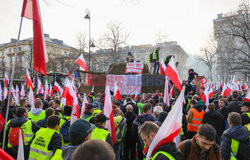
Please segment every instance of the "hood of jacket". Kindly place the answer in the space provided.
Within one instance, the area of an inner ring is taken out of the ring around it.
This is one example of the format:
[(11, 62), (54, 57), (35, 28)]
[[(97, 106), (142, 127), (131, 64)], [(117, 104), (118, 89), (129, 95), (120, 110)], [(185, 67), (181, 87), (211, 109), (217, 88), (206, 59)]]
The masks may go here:
[(164, 151), (170, 154), (176, 159), (181, 159), (181, 153), (179, 149), (177, 149), (176, 144), (173, 142), (169, 143), (164, 144), (158, 148), (156, 150), (154, 153), (155, 154), (160, 151)]
[(62, 156), (63, 160), (71, 160), (73, 152), (74, 152), (79, 145), (73, 145), (75, 146), (71, 145), (68, 145), (64, 146), (63, 144), (62, 149)]
[(31, 110), (31, 113), (36, 116), (40, 114), (43, 110), (40, 108), (35, 108)]
[(14, 118), (10, 121), (11, 128), (12, 127), (19, 127), (23, 124), (28, 121), (28, 119), (23, 117), (16, 117)]
[(247, 128), (240, 125), (236, 125), (238, 126), (233, 126), (228, 129), (225, 131), (224, 131), (223, 135), (227, 136), (233, 139), (240, 141), (246, 141), (248, 138), (248, 132)]
[(153, 122), (157, 120), (152, 114), (143, 114), (139, 116), (135, 119), (141, 124), (142, 124), (146, 121), (153, 121)]

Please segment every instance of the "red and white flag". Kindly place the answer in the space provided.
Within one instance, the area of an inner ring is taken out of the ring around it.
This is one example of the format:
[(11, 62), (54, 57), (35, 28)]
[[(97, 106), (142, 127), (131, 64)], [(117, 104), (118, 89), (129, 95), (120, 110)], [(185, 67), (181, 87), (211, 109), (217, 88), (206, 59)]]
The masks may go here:
[(43, 93), (42, 94), (44, 93), (44, 88), (42, 83), (41, 82), (39, 78), (37, 78), (37, 94)]
[(25, 17), (33, 20), (33, 62), (34, 70), (35, 70), (42, 74), (46, 76), (46, 62), (48, 62), (48, 58), (47, 53), (43, 30), (41, 16), (39, 2), (38, 0), (24, 0), (23, 2), (23, 6), (22, 10), (21, 17)]
[(213, 87), (211, 87), (208, 92), (208, 97), (211, 98), (214, 96)]
[(115, 129), (114, 120), (112, 108), (112, 104), (110, 92), (109, 86), (106, 86), (105, 90), (105, 94), (104, 107), (103, 112), (105, 116), (110, 118), (111, 119), (106, 121), (106, 126), (105, 126), (111, 134), (111, 139), (114, 145), (116, 141), (116, 136)]
[(122, 99), (120, 92), (117, 85), (116, 86), (116, 82), (115, 81), (114, 92), (114, 98), (119, 101)]
[(222, 96), (228, 97), (226, 96), (230, 96), (228, 95), (230, 94), (228, 86), (225, 84), (223, 85)]
[(160, 74), (165, 75), (166, 68), (167, 68), (165, 64), (162, 59), (159, 60), (160, 66)]
[(84, 58), (82, 54), (77, 58), (76, 62), (80, 67), (80, 68), (86, 72), (88, 72), (87, 64), (86, 63)]
[(87, 104), (88, 104), (88, 102), (85, 92), (84, 94), (83, 101), (81, 110), (81, 114), (82, 116), (84, 112), (85, 112)]
[(79, 106), (78, 99), (76, 95), (76, 93), (71, 84), (69, 80), (66, 83), (66, 87), (65, 85), (64, 89), (61, 102), (62, 102), (63, 106), (67, 105), (72, 106), (71, 119), (71, 124), (76, 120), (79, 118), (80, 118), (79, 111)]
[(23, 138), (23, 134), (21, 129), (19, 129), (19, 134), (18, 138), (19, 140), (18, 147), (17, 160), (25, 160), (24, 157), (24, 145)]
[(3, 99), (6, 99), (9, 94), (7, 87), (6, 86), (3, 88), (4, 92)]
[(19, 101), (19, 100), (17, 96), (16, 92), (12, 84), (11, 89), (11, 91), (16, 104), (18, 107)]
[(55, 80), (53, 89), (59, 93), (60, 93), (61, 96), (63, 92), (63, 89), (62, 88)]
[(5, 71), (5, 75), (4, 82), (5, 86), (8, 87), (9, 81), (8, 75)]
[(20, 96), (22, 99), (25, 95), (25, 93), (24, 86), (26, 85), (22, 84), (21, 87), (21, 91)]
[(66, 68), (66, 73), (67, 71), (68, 77), (71, 79), (69, 80), (73, 80), (73, 78), (70, 74)]
[(26, 83), (28, 87), (28, 88), (33, 90), (33, 86), (29, 73), (27, 68), (26, 73)]
[(178, 71), (175, 64), (173, 55), (170, 60), (165, 73), (170, 79), (179, 91), (183, 90), (182, 89), (182, 86), (181, 85), (179, 76)]
[(48, 98), (47, 97), (48, 94), (49, 96), (49, 88), (47, 80), (46, 79), (45, 86), (44, 95), (44, 99)]
[(0, 82), (0, 100), (1, 102), (3, 100), (2, 95), (3, 97), (2, 92), (2, 87)]
[(170, 106), (169, 93), (169, 85), (168, 87), (169, 80), (167, 76), (165, 76), (165, 83), (164, 96), (164, 103), (166, 103), (168, 107)]
[(29, 92), (28, 99), (30, 107), (31, 105), (31, 110), (35, 108), (34, 105), (34, 98), (35, 100), (34, 94), (32, 89), (30, 89)]
[(244, 101), (250, 102), (250, 89), (248, 89), (248, 91), (244, 99)]
[(52, 99), (53, 95), (53, 88), (51, 84), (50, 83), (49, 94)]
[(209, 110), (208, 111), (209, 99), (209, 95), (207, 89), (205, 89), (201, 95), (200, 97), (201, 99), (206, 105), (207, 106), (205, 111), (208, 112)]
[(149, 147), (147, 154), (146, 159), (149, 160), (152, 155), (153, 155), (157, 148), (161, 147), (163, 144), (173, 142), (175, 137), (180, 133), (182, 125), (182, 111), (183, 105), (182, 105), (185, 99), (184, 96), (185, 88), (184, 86), (176, 102), (161, 126), (158, 131), (150, 146)]
[(20, 93), (18, 85), (16, 85), (15, 91), (18, 96)]

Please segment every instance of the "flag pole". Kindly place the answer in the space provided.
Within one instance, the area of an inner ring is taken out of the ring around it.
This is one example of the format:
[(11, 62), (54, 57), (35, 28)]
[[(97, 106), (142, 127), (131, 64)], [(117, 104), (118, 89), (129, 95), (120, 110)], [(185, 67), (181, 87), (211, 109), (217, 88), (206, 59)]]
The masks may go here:
[[(15, 50), (14, 62), (12, 66), (11, 79), (10, 84), (10, 88), (13, 84), (13, 79), (15, 70), (15, 66), (17, 59), (17, 53), (18, 45), (20, 38), (22, 25), (23, 19), (23, 17), (21, 17), (19, 29), (18, 36), (16, 43)], [(6, 111), (5, 120), (4, 132), (3, 137), (3, 143), (2, 148), (4, 151), (5, 145), (6, 134), (7, 124), (6, 126), (8, 119), (9, 108), (11, 93), (13, 92), (9, 92), (7, 107)]]

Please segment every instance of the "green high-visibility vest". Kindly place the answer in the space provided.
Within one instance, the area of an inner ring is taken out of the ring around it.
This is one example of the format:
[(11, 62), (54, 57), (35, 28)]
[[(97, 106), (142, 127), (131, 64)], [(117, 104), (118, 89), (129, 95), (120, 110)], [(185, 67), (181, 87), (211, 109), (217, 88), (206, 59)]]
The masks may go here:
[(93, 116), (92, 115), (86, 118), (83, 119), (87, 120), (88, 121), (88, 123)]
[(157, 59), (156, 50), (154, 50), (153, 53), (153, 60), (156, 60)]
[(170, 160), (175, 160), (175, 158), (170, 154), (164, 151), (160, 151), (155, 154), (154, 155), (152, 159), (152, 160), (156, 160), (155, 159), (159, 154), (163, 154), (165, 156)]
[[(22, 131), (23, 135), (24, 146), (25, 145), (29, 145), (29, 144), (31, 141), (34, 135), (34, 133), (32, 131), (32, 124), (31, 120), (28, 120), (28, 121), (21, 125), (20, 127)], [(8, 143), (7, 147), (9, 148), (13, 147), (12, 146), (9, 141), (8, 139)], [(10, 128), (8, 136), (8, 138), (10, 133), (12, 129), (13, 128)], [(7, 125), (11, 122), (9, 121), (8, 121)]]
[(91, 139), (98, 139), (104, 141), (106, 141), (107, 137), (110, 133), (104, 129), (100, 128), (95, 128), (91, 133)]
[(94, 117), (95, 117), (102, 112), (100, 109), (95, 109), (92, 114)]
[(239, 145), (239, 141), (238, 141), (234, 139), (232, 139), (231, 142), (231, 147), (230, 160), (237, 160), (236, 156), (238, 152)]
[(121, 141), (123, 138), (126, 131), (125, 122), (126, 122), (124, 118), (120, 115), (119, 116), (115, 116), (114, 119), (115, 128), (116, 138), (116, 142), (121, 142)]
[(246, 112), (242, 114), (247, 114), (247, 115), (250, 120), (250, 112)]
[(28, 117), (31, 121), (32, 120), (36, 122), (40, 120), (45, 118), (46, 114), (45, 116), (45, 112), (43, 109), (42, 112), (38, 115), (37, 116), (31, 113), (33, 112), (29, 111), (28, 113)]
[(31, 144), (30, 149), (29, 156), (29, 160), (48, 160), (52, 159), (53, 155), (53, 150), (48, 150), (48, 146), (50, 142), (52, 137), (56, 131), (57, 130), (55, 130), (48, 128), (41, 128), (36, 134), (34, 139)]

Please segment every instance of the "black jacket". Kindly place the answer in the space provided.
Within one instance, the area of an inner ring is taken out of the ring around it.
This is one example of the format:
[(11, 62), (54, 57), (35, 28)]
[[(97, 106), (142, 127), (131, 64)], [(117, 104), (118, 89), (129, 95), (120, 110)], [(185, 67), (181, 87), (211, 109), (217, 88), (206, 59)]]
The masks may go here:
[(127, 120), (127, 129), (125, 137), (125, 139), (130, 139), (131, 128), (134, 120), (136, 119), (136, 114), (133, 112), (128, 112), (124, 114), (126, 115), (125, 116)]
[[(153, 156), (152, 157), (156, 154), (157, 154), (157, 152), (163, 151), (168, 153), (176, 159), (174, 160), (181, 160), (181, 153), (179, 149), (178, 150), (175, 144), (176, 143), (171, 142), (173, 143), (167, 143), (163, 145), (156, 149), (156, 151), (155, 151)], [(168, 158), (164, 155), (160, 153), (160, 154), (157, 155), (155, 159), (156, 160), (169, 160), (169, 158)]]
[(46, 128), (47, 126), (47, 117), (45, 117), (45, 118), (38, 121), (37, 120), (37, 124), (41, 127)]
[(214, 111), (210, 111), (206, 113), (205, 114), (203, 118), (203, 123), (207, 123), (211, 125), (216, 129), (217, 135), (217, 136), (221, 136), (226, 126), (226, 123), (224, 117), (220, 112)]
[(221, 110), (220, 108), (220, 113), (223, 115), (225, 120), (227, 120), (227, 119), (229, 112), (229, 108), (226, 106), (224, 106)]
[(239, 101), (232, 101), (228, 104), (227, 108), (228, 106), (229, 112), (236, 112), (240, 114), (241, 114), (241, 109), (240, 105), (241, 107), (241, 102)]
[(231, 145), (231, 140), (234, 139), (240, 142), (237, 156), (236, 157), (237, 159), (244, 160), (249, 158), (250, 156), (249, 152), (250, 153), (248, 145), (249, 145), (248, 131), (247, 128), (240, 125), (236, 126), (233, 126), (224, 131), (222, 138), (221, 147), (220, 145), (221, 150), (222, 160), (226, 160), (230, 159)]
[(242, 125), (246, 125), (246, 124), (250, 123), (250, 117), (247, 117), (249, 116), (245, 113), (247, 112), (245, 112), (241, 114), (242, 120)]

